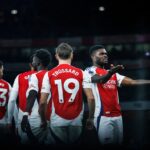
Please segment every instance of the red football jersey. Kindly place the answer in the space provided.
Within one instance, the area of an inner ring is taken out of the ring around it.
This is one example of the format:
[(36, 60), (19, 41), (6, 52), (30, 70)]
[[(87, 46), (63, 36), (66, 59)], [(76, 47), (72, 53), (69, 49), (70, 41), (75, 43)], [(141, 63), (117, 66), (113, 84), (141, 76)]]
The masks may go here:
[[(39, 101), (40, 100), (41, 92), (43, 78), (45, 74), (47, 71), (48, 70), (42, 70), (38, 72), (31, 76), (31, 79), (29, 85), (29, 91), (32, 90), (34, 90), (38, 92), (38, 96), (37, 101)], [(48, 102), (48, 109), (46, 115), (48, 120), (49, 120), (51, 112), (51, 104), (52, 103)]]
[(40, 90), (41, 92), (43, 78), (45, 74), (47, 71), (48, 70), (43, 70), (39, 71), (39, 72), (35, 74), (38, 80), (38, 87), (39, 89), (38, 96), (40, 100), (40, 93), (41, 95)]
[[(95, 99), (95, 103), (96, 107), (95, 112), (95, 116), (97, 116), (101, 115), (113, 117), (114, 116), (120, 116), (121, 114), (120, 106), (119, 102), (118, 89), (118, 85), (119, 87), (121, 83), (124, 77), (124, 76), (121, 75), (117, 73), (113, 75), (112, 75), (110, 79), (104, 84), (100, 83), (93, 83), (92, 85), (92, 89)], [(101, 76), (102, 76), (108, 73), (108, 71), (104, 69), (93, 66), (94, 67), (87, 68), (86, 71), (90, 74), (97, 74)]]
[(8, 101), (9, 97), (10, 89), (11, 87), (9, 83), (2, 79), (0, 79), (0, 119), (2, 119), (5, 115), (7, 108)]
[[(108, 116), (106, 115), (111, 116), (109, 115), (114, 116), (119, 116), (121, 114), (118, 95), (117, 82), (117, 78), (115, 73), (105, 84), (97, 84), (101, 99), (102, 106), (103, 112), (102, 114)], [(97, 68), (96, 71), (97, 74), (104, 75), (107, 73), (107, 70), (99, 68)]]
[(18, 83), (19, 91), (18, 89), (19, 103), (19, 108), (24, 112), (26, 108), (26, 100), (27, 96), (26, 93), (29, 86), (29, 79), (31, 75), (32, 74), (36, 72), (37, 71), (29, 71), (19, 74), (18, 79)]
[(82, 90), (83, 74), (82, 70), (78, 68), (72, 66), (68, 64), (61, 64), (49, 71), (48, 73), (51, 95), (51, 100), (53, 101), (55, 112), (57, 115), (65, 119), (73, 119), (77, 117), (80, 113), (82, 110), (83, 103), (82, 102)]

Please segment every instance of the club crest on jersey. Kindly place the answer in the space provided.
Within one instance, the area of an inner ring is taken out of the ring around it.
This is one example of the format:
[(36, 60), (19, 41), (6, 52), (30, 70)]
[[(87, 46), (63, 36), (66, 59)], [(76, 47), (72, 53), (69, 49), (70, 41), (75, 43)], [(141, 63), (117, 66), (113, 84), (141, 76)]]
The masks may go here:
[(0, 86), (2, 87), (6, 86), (2, 83), (0, 83)]
[(30, 78), (30, 75), (28, 75), (23, 78), (27, 80)]

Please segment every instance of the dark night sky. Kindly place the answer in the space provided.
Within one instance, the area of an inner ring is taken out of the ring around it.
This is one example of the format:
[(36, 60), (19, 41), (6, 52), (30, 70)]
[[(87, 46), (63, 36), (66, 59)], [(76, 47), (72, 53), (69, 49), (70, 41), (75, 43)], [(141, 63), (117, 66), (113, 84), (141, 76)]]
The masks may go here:
[[(137, 1), (131, 0), (6, 0), (0, 0), (0, 26), (1, 38), (5, 38), (34, 37), (47, 37), (70, 36), (89, 36), (105, 34), (119, 34), (142, 33), (146, 33), (150, 32), (150, 21), (149, 17), (150, 11), (148, 2), (144, 0)], [(10, 13), (11, 9), (18, 9), (18, 15), (11, 15)], [(101, 13), (98, 9), (100, 5), (105, 7), (105, 11)]]

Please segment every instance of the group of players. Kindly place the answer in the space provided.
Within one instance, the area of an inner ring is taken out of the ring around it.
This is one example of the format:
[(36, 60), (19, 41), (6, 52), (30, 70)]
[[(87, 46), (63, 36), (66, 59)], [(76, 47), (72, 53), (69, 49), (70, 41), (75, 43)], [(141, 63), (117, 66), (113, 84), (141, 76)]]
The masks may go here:
[[(98, 139), (101, 145), (118, 144), (116, 145), (122, 144), (123, 138), (123, 127), (121, 111), (119, 100), (117, 87), (126, 85), (131, 86), (147, 84), (150, 84), (150, 80), (134, 80), (128, 77), (119, 74), (118, 71), (124, 69), (123, 65), (111, 66), (108, 71), (104, 68), (108, 61), (108, 55), (104, 45), (95, 45), (90, 48), (89, 53), (91, 57), (93, 65), (85, 69), (85, 71), (71, 65), (73, 58), (73, 49), (68, 43), (61, 43), (56, 48), (55, 56), (58, 62), (58, 65), (50, 70), (48, 70), (48, 67), (51, 62), (51, 53), (45, 49), (37, 49), (32, 56), (32, 61), (30, 65), (31, 70), (20, 74), (16, 76), (12, 89), (10, 84), (2, 79), (3, 73), (3, 65), (0, 61), (0, 137), (1, 141), (7, 143), (7, 139), (12, 127), (13, 119), (15, 122), (15, 133), (19, 138), (19, 143), (24, 144), (34, 144), (57, 145), (62, 144), (66, 145), (75, 144), (80, 144), (81, 135), (84, 127), (88, 130), (96, 130)], [(85, 110), (83, 98), (83, 90), (86, 97), (88, 108), (88, 116), (86, 119), (86, 125), (83, 126), (83, 117)]]

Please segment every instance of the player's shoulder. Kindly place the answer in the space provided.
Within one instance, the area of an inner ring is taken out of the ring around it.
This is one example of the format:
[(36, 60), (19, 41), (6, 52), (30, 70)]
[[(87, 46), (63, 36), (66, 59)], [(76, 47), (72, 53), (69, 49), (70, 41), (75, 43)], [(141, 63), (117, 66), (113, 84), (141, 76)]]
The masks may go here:
[(31, 75), (33, 76), (39, 76), (43, 75), (47, 72), (49, 71), (47, 70), (41, 70), (33, 74)]
[(3, 79), (0, 79), (0, 83), (6, 85), (10, 86), (10, 83), (7, 81)]
[(0, 83), (8, 83), (6, 80), (2, 79), (0, 79)]
[(95, 72), (96, 68), (95, 66), (90, 66), (86, 68), (85, 69), (84, 71), (90, 74), (91, 73)]
[(36, 73), (36, 71), (27, 71), (22, 73), (21, 73), (17, 76), (18, 78), (18, 80), (24, 81), (25, 80), (29, 80), (29, 79), (31, 76), (32, 75)]
[(36, 71), (28, 70), (30, 71), (26, 71), (19, 74), (18, 76), (23, 76), (30, 75), (36, 73)]

